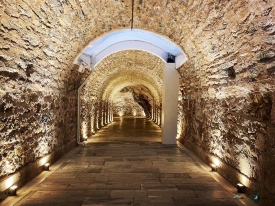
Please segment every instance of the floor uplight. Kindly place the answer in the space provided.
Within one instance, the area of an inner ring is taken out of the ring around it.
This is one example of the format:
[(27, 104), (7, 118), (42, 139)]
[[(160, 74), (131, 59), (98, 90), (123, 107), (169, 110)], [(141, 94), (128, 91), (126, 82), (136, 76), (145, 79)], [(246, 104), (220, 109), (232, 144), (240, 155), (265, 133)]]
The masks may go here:
[(9, 190), (9, 195), (12, 196), (16, 196), (16, 194), (18, 186), (16, 185), (14, 185), (10, 187)]
[(240, 193), (245, 193), (245, 186), (243, 184), (239, 183), (237, 185), (237, 192)]

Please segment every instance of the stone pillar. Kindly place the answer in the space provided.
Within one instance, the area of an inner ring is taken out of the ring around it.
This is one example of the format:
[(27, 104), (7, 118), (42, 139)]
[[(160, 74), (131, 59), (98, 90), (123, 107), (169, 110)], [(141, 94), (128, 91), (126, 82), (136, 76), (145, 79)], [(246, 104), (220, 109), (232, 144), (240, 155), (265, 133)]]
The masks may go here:
[(94, 131), (95, 133), (98, 129), (98, 102), (95, 101), (94, 106), (95, 107), (94, 110)]
[(109, 124), (108, 123), (108, 115), (109, 111), (108, 102), (106, 99), (105, 104), (105, 109), (106, 107), (105, 116), (105, 125)]
[(101, 127), (102, 112), (102, 103), (100, 100), (98, 103), (98, 130), (101, 129), (102, 125)]
[(110, 123), (113, 122), (113, 110), (112, 103), (110, 103)]
[(159, 112), (158, 111), (159, 107), (157, 103), (155, 105), (155, 122), (158, 126), (159, 116)]
[(90, 116), (91, 120), (91, 130), (92, 134), (93, 134), (95, 130), (94, 125), (95, 127), (94, 121), (95, 123), (95, 107), (94, 102), (92, 102), (91, 109), (91, 118)]
[(108, 102), (108, 114), (107, 118), (108, 124), (111, 122), (111, 118), (110, 120), (111, 114), (111, 109), (109, 101)]
[(154, 110), (155, 114), (155, 123), (158, 124), (158, 118), (159, 120), (158, 111), (158, 103), (155, 103), (155, 112)]
[(156, 123), (156, 102), (154, 99), (153, 104), (153, 110), (152, 115), (153, 113), (153, 118), (152, 118), (155, 123)]
[(110, 103), (110, 112), (111, 110), (110, 117), (110, 122), (113, 122), (113, 105), (114, 104)]
[(103, 112), (103, 116), (102, 125), (105, 126), (106, 124), (106, 117), (107, 111), (106, 102), (104, 99), (103, 104), (103, 109), (104, 107)]
[(151, 120), (154, 121), (154, 100), (151, 108), (151, 112), (152, 116), (151, 114)]
[(158, 122), (157, 123), (161, 128), (162, 124), (162, 105), (163, 104), (159, 103), (158, 108), (157, 112), (158, 111), (157, 117), (158, 115)]
[(178, 72), (175, 68), (175, 63), (167, 63), (164, 69), (163, 76), (163, 89), (162, 110), (162, 144), (176, 144), (177, 128), (178, 106), (178, 102), (179, 80), (179, 76)]
[(104, 111), (105, 113), (104, 101), (101, 101), (101, 119), (100, 123), (101, 125), (101, 129), (104, 125)]

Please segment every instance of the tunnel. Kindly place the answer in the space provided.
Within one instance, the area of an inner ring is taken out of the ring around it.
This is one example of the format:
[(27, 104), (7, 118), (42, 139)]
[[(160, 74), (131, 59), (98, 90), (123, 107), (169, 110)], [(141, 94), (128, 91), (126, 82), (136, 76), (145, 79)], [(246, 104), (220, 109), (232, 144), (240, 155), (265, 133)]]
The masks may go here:
[[(10, 188), (15, 185), (20, 189), (29, 182), (45, 174), (45, 164), (49, 163), (52, 168), (74, 151), (96, 157), (97, 151), (108, 153), (112, 146), (118, 150), (122, 149), (111, 143), (107, 146), (100, 142), (100, 136), (116, 127), (121, 122), (144, 121), (155, 129), (158, 137), (157, 144), (146, 140), (142, 143), (121, 143), (127, 154), (141, 154), (135, 149), (139, 148), (150, 154), (156, 154), (163, 158), (168, 165), (175, 161), (177, 166), (188, 159), (188, 155), (208, 166), (201, 167), (206, 171), (215, 164), (215, 172), (235, 186), (239, 184), (245, 187), (244, 201), (248, 200), (259, 205), (273, 205), (275, 200), (275, 89), (274, 85), (275, 69), (275, 19), (274, 2), (270, 0), (252, 1), (223, 0), (219, 1), (177, 0), (154, 1), (146, 0), (1, 0), (0, 6), (0, 201), (10, 201)], [(166, 192), (174, 197), (173, 202), (163, 202), (164, 205), (182, 204), (174, 192)], [(166, 181), (171, 172), (159, 168), (162, 173), (156, 179)], [(193, 177), (177, 170), (172, 178)], [(143, 170), (136, 165), (136, 171), (145, 172), (149, 170)], [(155, 194), (147, 184), (144, 189)], [(184, 189), (182, 184), (174, 188), (178, 190)], [(120, 164), (112, 166), (124, 168), (128, 167)], [(89, 148), (95, 153), (84, 152)], [(111, 160), (106, 157), (108, 164), (112, 165)], [(171, 153), (167, 152), (167, 148), (171, 148)], [(146, 200), (151, 200), (147, 193)], [(168, 153), (172, 157), (163, 156)], [(124, 157), (130, 161), (132, 157)], [(90, 171), (105, 171), (96, 169)], [(196, 197), (201, 197), (199, 191)], [(113, 175), (110, 179), (117, 179)]]

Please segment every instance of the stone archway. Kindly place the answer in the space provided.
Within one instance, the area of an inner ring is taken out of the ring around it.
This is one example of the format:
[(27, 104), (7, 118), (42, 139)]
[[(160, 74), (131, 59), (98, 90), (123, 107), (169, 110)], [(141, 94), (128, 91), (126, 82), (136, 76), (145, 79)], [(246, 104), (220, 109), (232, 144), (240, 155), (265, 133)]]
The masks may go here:
[[(91, 70), (91, 74), (93, 81), (89, 80), (91, 85), (96, 85), (95, 81), (106, 82), (100, 78), (97, 81), (95, 70), (101, 67), (108, 76), (112, 71), (103, 67), (109, 67), (108, 64), (112, 64), (112, 67), (118, 68), (123, 67), (124, 69), (122, 73), (126, 72), (128, 68), (132, 68), (133, 61), (137, 61), (135, 67), (139, 67), (144, 74), (141, 73), (139, 76), (146, 75), (146, 69), (142, 68), (152, 69), (152, 65), (156, 64), (160, 61), (155, 59), (152, 55), (158, 56), (162, 61), (167, 62), (158, 72), (163, 72), (162, 85), (162, 91), (157, 93), (162, 93), (162, 102), (156, 101), (158, 105), (162, 105), (162, 112), (161, 117), (157, 117), (158, 124), (162, 126), (162, 144), (175, 144), (177, 135), (177, 113), (178, 104), (179, 76), (176, 70), (179, 67), (187, 60), (186, 56), (180, 48), (172, 42), (165, 38), (156, 34), (146, 31), (138, 29), (132, 30), (124, 30), (114, 31), (98, 38), (92, 42), (84, 49), (82, 54), (79, 54), (75, 61), (75, 63), (80, 65), (79, 71), (82, 72), (86, 69)], [(81, 133), (85, 140), (87, 137), (87, 125), (80, 120), (81, 115), (80, 114), (82, 106), (79, 101), (78, 118), (78, 142), (80, 145)], [(129, 51), (146, 51), (148, 56), (138, 57), (133, 58), (127, 57)], [(125, 62), (121, 61), (120, 64), (114, 64), (113, 57), (117, 52), (119, 55), (122, 50), (124, 53)], [(106, 109), (104, 105), (107, 101), (107, 105), (111, 104), (109, 100), (99, 99), (99, 96), (91, 97), (97, 101), (103, 101), (104, 103), (100, 103), (100, 110), (105, 110), (108, 114), (109, 105)], [(101, 122), (100, 124), (96, 123), (97, 126), (90, 128), (93, 132), (99, 129), (105, 123)], [(97, 121), (102, 121), (103, 116), (107, 115), (100, 112), (100, 115), (96, 115), (100, 120), (94, 120)], [(130, 70), (129, 76), (125, 77), (127, 83), (132, 78), (133, 78)], [(150, 77), (151, 81), (156, 77), (152, 74)], [(155, 105), (152, 103), (151, 107), (155, 110)], [(107, 63), (101, 63), (101, 61), (107, 61)], [(80, 93), (83, 86), (82, 84), (79, 93)], [(142, 62), (146, 59), (146, 63)], [(124, 112), (120, 111), (121, 115)], [(80, 131), (85, 131), (84, 134)], [(156, 113), (160, 115), (160, 112)], [(82, 130), (80, 129), (82, 124)]]
[[(253, 191), (259, 190), (263, 196), (263, 201), (274, 194), (274, 170), (274, 151), (273, 137), (274, 125), (274, 7), (271, 1), (240, 1), (236, 0), (215, 2), (211, 1), (134, 1), (134, 9), (133, 28), (138, 28), (166, 36), (188, 54), (189, 61), (179, 69), (181, 76), (181, 104), (187, 121), (183, 128), (185, 135), (180, 137), (180, 141), (195, 152), (208, 163), (212, 162), (210, 156), (214, 156), (224, 163), (220, 172), (234, 183), (241, 182)], [(90, 73), (87, 69), (82, 73), (78, 73), (79, 67), (72, 64), (76, 57), (92, 40), (111, 31), (131, 28), (132, 1), (101, 1), (85, 0), (81, 1), (39, 0), (34, 3), (30, 0), (3, 0), (0, 4), (1, 23), (0, 30), (2, 40), (0, 44), (0, 82), (0, 107), (1, 117), (0, 128), (1, 142), (0, 149), (2, 158), (0, 176), (4, 177), (22, 169), (34, 161), (41, 163), (48, 154), (53, 161), (74, 147), (76, 133), (77, 89)], [(11, 181), (3, 190), (15, 182)], [(244, 169), (241, 159), (245, 159)], [(240, 177), (246, 178), (245, 183)]]

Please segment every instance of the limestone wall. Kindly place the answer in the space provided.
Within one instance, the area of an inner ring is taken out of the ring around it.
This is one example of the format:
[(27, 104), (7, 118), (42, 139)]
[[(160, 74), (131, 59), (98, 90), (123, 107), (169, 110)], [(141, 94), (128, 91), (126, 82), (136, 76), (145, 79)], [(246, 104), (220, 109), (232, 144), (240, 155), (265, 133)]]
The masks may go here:
[[(103, 116), (106, 116), (106, 112), (116, 116), (145, 116), (148, 118), (160, 119), (160, 111), (157, 115), (156, 111), (161, 110), (156, 106), (161, 102), (162, 96), (162, 74), (164, 63), (161, 59), (145, 51), (131, 50), (121, 51), (107, 56), (104, 60), (97, 64), (81, 90), (81, 138), (90, 136), (106, 124), (111, 122), (112, 118), (107, 121), (102, 120)], [(151, 112), (154, 107), (155, 113)], [(155, 122), (159, 125), (159, 120)], [(106, 107), (106, 101), (109, 106)]]
[[(230, 165), (237, 174), (231, 175), (231, 182), (241, 181), (238, 172), (243, 174), (251, 187), (250, 193), (260, 191), (261, 205), (268, 205), (268, 201), (274, 197), (274, 180), (275, 168), (274, 147), (275, 143), (274, 136), (274, 101), (274, 55), (275, 14), (273, 0), (241, 0), (222, 1), (174, 0), (135, 0), (134, 27), (154, 32), (169, 38), (183, 49), (188, 57), (188, 61), (180, 70), (182, 78), (181, 89), (182, 96), (180, 102), (181, 141), (203, 158), (207, 153), (218, 157), (222, 164)], [(79, 73), (78, 68), (73, 66), (74, 58), (94, 39), (108, 32), (131, 27), (132, 0), (109, 0), (103, 1), (83, 0), (3, 0), (0, 3), (0, 129), (1, 140), (0, 151), (0, 169), (2, 178), (27, 164), (74, 139), (76, 135), (76, 117), (77, 95), (76, 90), (88, 73)], [(229, 177), (228, 173), (221, 166), (220, 173)], [(41, 147), (47, 148), (46, 153)]]
[(218, 3), (199, 3), (190, 8), (189, 12), (193, 14), (192, 18), (189, 18), (185, 28), (189, 29), (184, 40), (191, 43), (184, 47), (189, 55), (189, 61), (179, 70), (182, 76), (181, 89), (183, 96), (183, 122), (187, 121), (182, 126), (183, 134), (179, 140), (210, 164), (215, 163), (219, 165), (218, 171), (234, 184), (241, 182), (248, 187), (247, 195), (259, 194), (261, 205), (270, 205), (274, 202), (275, 188), (274, 176), (275, 168), (275, 136), (274, 111), (275, 99), (274, 72), (275, 54), (274, 45), (275, 35), (274, 3), (270, 1), (222, 1)]

